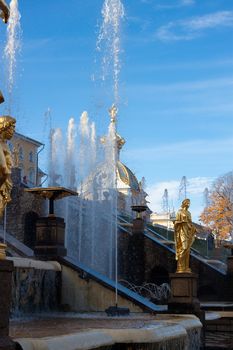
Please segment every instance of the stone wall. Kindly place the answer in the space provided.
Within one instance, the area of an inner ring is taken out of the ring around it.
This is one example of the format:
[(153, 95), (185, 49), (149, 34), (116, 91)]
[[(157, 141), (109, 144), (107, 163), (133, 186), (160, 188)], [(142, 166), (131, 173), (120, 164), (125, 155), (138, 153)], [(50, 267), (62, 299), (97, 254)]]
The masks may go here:
[[(93, 312), (104, 311), (110, 306), (115, 306), (116, 301), (115, 298), (115, 291), (108, 288), (92, 279), (88, 279), (82, 278), (80, 274), (76, 271), (66, 266), (62, 265), (62, 284), (61, 303), (66, 311), (85, 312)], [(129, 308), (131, 312), (143, 312), (143, 309), (131, 301), (119, 295), (118, 296), (118, 307), (125, 307)]]
[[(159, 285), (163, 283), (169, 283), (169, 273), (174, 273), (176, 269), (175, 253), (166, 246), (151, 238), (144, 236), (144, 248), (142, 244), (138, 249), (143, 249), (144, 253), (144, 258), (142, 262), (145, 267), (144, 275), (141, 276), (141, 280)], [(190, 265), (193, 272), (199, 275), (198, 286), (198, 295), (201, 300), (232, 300), (232, 290), (229, 279), (227, 276), (201, 261), (193, 256), (190, 257)], [(122, 279), (133, 282), (130, 274), (131, 268), (130, 269), (131, 260), (128, 254), (130, 251), (129, 246), (132, 240), (129, 234), (124, 233), (120, 233), (119, 246), (119, 267), (120, 279)]]
[[(24, 191), (25, 187), (21, 183), (21, 170), (18, 168), (13, 168), (12, 171), (13, 188), (11, 193), (12, 201), (8, 204), (7, 208), (6, 223), (6, 228), (7, 232), (13, 235), (22, 242), (25, 242), (25, 221), (28, 216), (34, 217), (41, 216), (45, 215), (46, 209), (46, 204), (45, 200), (33, 194)], [(31, 235), (36, 234), (33, 231), (33, 225), (34, 224), (30, 223), (31, 231)], [(30, 232), (27, 234), (30, 235)]]

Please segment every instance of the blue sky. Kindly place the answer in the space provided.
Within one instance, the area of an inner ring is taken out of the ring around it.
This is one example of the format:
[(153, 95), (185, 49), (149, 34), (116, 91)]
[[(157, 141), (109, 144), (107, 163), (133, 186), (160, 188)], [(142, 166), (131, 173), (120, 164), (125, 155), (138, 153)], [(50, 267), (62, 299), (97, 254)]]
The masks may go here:
[[(122, 50), (121, 54), (120, 97), (118, 131), (127, 141), (122, 152), (121, 158), (135, 173), (138, 178), (145, 176), (152, 209), (159, 211), (163, 190), (168, 187), (169, 195), (177, 207), (177, 191), (181, 177), (185, 175), (189, 179), (188, 193), (193, 203), (191, 210), (196, 218), (202, 207), (202, 191), (216, 177), (232, 170), (233, 146), (233, 2), (229, 0), (122, 0), (125, 10), (125, 18), (122, 24), (121, 39)], [(96, 43), (101, 17), (102, 0), (41, 0), (19, 0), (22, 32), (22, 49), (19, 61), (15, 96), (12, 112), (18, 119), (18, 130), (33, 138), (46, 142), (44, 115), (47, 108), (52, 108), (52, 126), (66, 128), (69, 118), (73, 116), (78, 119), (83, 111), (87, 110), (91, 119), (97, 122), (100, 132), (106, 128), (108, 121), (107, 109), (111, 99), (104, 90), (99, 90), (90, 78), (98, 71)], [(1, 48), (4, 44), (6, 27), (1, 24), (0, 31)], [(1, 88), (4, 92), (3, 73), (1, 68)], [(3, 104), (0, 113), (4, 112)]]

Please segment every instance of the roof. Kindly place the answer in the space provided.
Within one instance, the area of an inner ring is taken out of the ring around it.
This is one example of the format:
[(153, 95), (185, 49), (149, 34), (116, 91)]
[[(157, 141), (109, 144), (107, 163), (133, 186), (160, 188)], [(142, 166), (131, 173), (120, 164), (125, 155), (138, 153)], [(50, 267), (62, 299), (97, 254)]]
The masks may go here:
[(140, 187), (138, 181), (136, 177), (129, 168), (119, 161), (117, 163), (117, 174), (121, 181), (127, 185), (133, 190), (139, 192), (140, 192)]
[(44, 146), (44, 144), (34, 139), (28, 137), (19, 133), (15, 132), (13, 138), (15, 137), (26, 141), (33, 144), (38, 147), (43, 146)]

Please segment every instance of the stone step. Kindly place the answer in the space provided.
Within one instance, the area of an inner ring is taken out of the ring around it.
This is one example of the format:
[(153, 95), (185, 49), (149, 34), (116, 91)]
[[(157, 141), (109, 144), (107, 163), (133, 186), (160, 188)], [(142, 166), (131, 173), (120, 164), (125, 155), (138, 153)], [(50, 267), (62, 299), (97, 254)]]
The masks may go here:
[(233, 302), (229, 302), (221, 301), (223, 302), (216, 301), (213, 301), (209, 302), (201, 302), (201, 309), (207, 311), (233, 311)]
[[(213, 312), (208, 311), (206, 312), (205, 333), (205, 349), (208, 350), (229, 349), (233, 349), (233, 311), (219, 311), (211, 311)], [(221, 303), (224, 305), (219, 305), (219, 307), (226, 307), (230, 303)]]
[(233, 349), (233, 334), (230, 332), (213, 332), (207, 331), (205, 334), (205, 350), (212, 350), (229, 349)]

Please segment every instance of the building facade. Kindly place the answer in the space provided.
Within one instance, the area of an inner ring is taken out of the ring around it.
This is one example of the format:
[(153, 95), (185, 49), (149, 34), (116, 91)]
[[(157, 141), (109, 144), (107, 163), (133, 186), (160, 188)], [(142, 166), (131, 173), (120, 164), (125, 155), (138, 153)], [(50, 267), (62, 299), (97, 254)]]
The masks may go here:
[(23, 135), (19, 133), (15, 132), (14, 136), (9, 143), (9, 147), (11, 151), (13, 160), (13, 167), (21, 169), (21, 181), (28, 187), (32, 187), (41, 186), (43, 177), (46, 175), (43, 171), (41, 171), (38, 165), (38, 158), (39, 154), (44, 148), (44, 144), (38, 141)]

